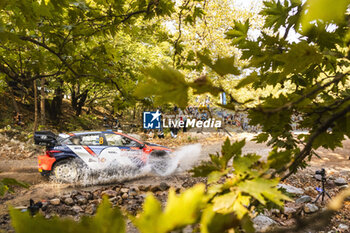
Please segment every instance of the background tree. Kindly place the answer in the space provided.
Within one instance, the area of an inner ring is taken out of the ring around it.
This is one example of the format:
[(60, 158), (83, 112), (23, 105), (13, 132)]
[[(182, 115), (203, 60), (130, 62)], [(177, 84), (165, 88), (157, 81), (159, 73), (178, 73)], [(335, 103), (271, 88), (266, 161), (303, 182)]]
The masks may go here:
[[(256, 39), (249, 37), (250, 25), (249, 21), (243, 22), (236, 21), (232, 28), (226, 32), (226, 38), (243, 53), (240, 58), (246, 64), (241, 68), (230, 58), (216, 59), (206, 55), (200, 57), (202, 63), (222, 77), (232, 74), (239, 75), (245, 70), (249, 73), (237, 83), (228, 88), (235, 90), (248, 86), (258, 91), (262, 89), (264, 96), (258, 96), (258, 101), (253, 107), (239, 101), (232, 95), (231, 102), (225, 107), (231, 109), (243, 108), (249, 111), (250, 125), (261, 125), (263, 132), (256, 137), (256, 141), (266, 143), (274, 148), (269, 157), (272, 166), (275, 170), (274, 175), (281, 174), (288, 170), (284, 178), (297, 171), (298, 168), (306, 166), (305, 160), (315, 154), (315, 149), (322, 147), (332, 149), (341, 146), (345, 135), (349, 137), (349, 117), (350, 105), (348, 67), (349, 63), (347, 5), (337, 6), (331, 9), (327, 9), (327, 0), (318, 6), (314, 1), (308, 1), (304, 3), (295, 0), (282, 3), (278, 1), (264, 2), (265, 7), (260, 14), (265, 17), (264, 29)], [(216, 95), (221, 91), (225, 91), (225, 87), (213, 85), (213, 81), (208, 78), (199, 78), (192, 82), (186, 82), (184, 75), (177, 71), (172, 71), (168, 68), (158, 70), (157, 74), (151, 70), (148, 74), (150, 78), (145, 79), (144, 86), (139, 88), (138, 96), (162, 96), (163, 92), (158, 87), (166, 83), (173, 86), (168, 87), (176, 97), (167, 95), (163, 102), (172, 101), (184, 107), (188, 103), (187, 93), (191, 89), (198, 93), (208, 92)], [(300, 117), (300, 128), (309, 129), (309, 134), (301, 134), (297, 138), (293, 136), (291, 129), (292, 115)], [(289, 35), (292, 31), (297, 32), (296, 42), (291, 41)], [(322, 12), (330, 12), (335, 13), (332, 17)], [(342, 17), (336, 16), (335, 11), (339, 13), (341, 9)], [(151, 88), (147, 92), (143, 91), (144, 87)], [(167, 79), (178, 80), (172, 82)], [(265, 91), (270, 91), (268, 96)]]

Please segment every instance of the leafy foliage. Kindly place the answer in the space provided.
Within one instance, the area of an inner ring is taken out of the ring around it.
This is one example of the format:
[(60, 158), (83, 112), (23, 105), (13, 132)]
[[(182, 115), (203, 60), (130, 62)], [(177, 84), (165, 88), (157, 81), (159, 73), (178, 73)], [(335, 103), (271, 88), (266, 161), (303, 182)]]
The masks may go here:
[[(209, 185), (208, 190), (208, 194), (212, 197), (208, 204), (207, 208), (204, 212), (204, 216), (202, 217), (203, 225), (201, 229), (204, 232), (210, 232), (210, 222), (214, 220), (219, 229), (226, 229), (242, 227), (246, 232), (254, 232), (251, 220), (251, 211), (254, 205), (254, 199), (266, 206), (268, 202), (272, 202), (281, 207), (284, 200), (289, 200), (289, 198), (283, 194), (277, 189), (278, 179), (271, 179), (268, 174), (269, 172), (269, 166), (260, 160), (260, 156), (253, 154), (242, 155), (242, 149), (245, 144), (244, 140), (231, 144), (228, 137), (223, 145), (221, 154), (210, 155), (211, 161), (203, 163), (193, 169), (194, 176), (207, 176)], [(230, 219), (232, 225), (226, 226), (226, 219)]]
[(13, 192), (13, 187), (17, 186), (27, 188), (30, 186), (26, 183), (18, 181), (12, 178), (2, 178), (4, 179), (0, 180), (0, 196), (2, 196), (6, 194), (6, 192)]
[(61, 219), (58, 217), (54, 217), (48, 220), (43, 216), (40, 213), (33, 217), (28, 213), (30, 212), (21, 213), (20, 210), (10, 209), (10, 212), (12, 224), (15, 230), (20, 233), (33, 232), (73, 232), (77, 233), (82, 232), (108, 232), (121, 233), (125, 232), (125, 223), (121, 211), (117, 208), (113, 208), (106, 196), (98, 208), (95, 216), (91, 217), (85, 216), (78, 222), (71, 219)]
[[(209, 55), (204, 50), (204, 55), (199, 53), (200, 63), (209, 67), (220, 76), (232, 74), (236, 75), (246, 73), (247, 75), (237, 82), (231, 82), (231, 86), (223, 87), (212, 82), (212, 88), (206, 87), (207, 93), (218, 94), (214, 90), (224, 90), (228, 93), (232, 93), (231, 102), (225, 106), (230, 109), (243, 108), (248, 109), (251, 125), (260, 125), (263, 132), (255, 139), (259, 142), (265, 142), (275, 148), (270, 155), (270, 164), (275, 170), (273, 175), (282, 175), (287, 170), (284, 179), (298, 169), (305, 166), (304, 160), (314, 154), (313, 150), (321, 147), (333, 149), (341, 145), (341, 141), (350, 134), (348, 126), (350, 106), (348, 67), (350, 63), (348, 56), (349, 26), (348, 16), (346, 12), (349, 2), (344, 0), (337, 4), (332, 4), (328, 1), (308, 1), (304, 2), (297, 0), (283, 2), (274, 0), (264, 2), (264, 7), (259, 14), (265, 18), (264, 28), (256, 39), (250, 38), (249, 31), (252, 27), (248, 21), (235, 21), (233, 27), (226, 32), (226, 37), (241, 53), (240, 59), (244, 61), (244, 65), (239, 69), (234, 60), (227, 58), (213, 62)], [(253, 101), (238, 101), (234, 96), (239, 89), (245, 90), (250, 89), (252, 95), (256, 95)], [(291, 133), (292, 123), (297, 121), (300, 128), (309, 130), (309, 134), (303, 135), (297, 138)], [(215, 166), (203, 168), (201, 172), (205, 174), (213, 171), (219, 162), (215, 161)], [(189, 86), (196, 92), (198, 86)], [(303, 149), (299, 149), (300, 144), (304, 145)], [(294, 30), (294, 39), (290, 37)], [(266, 91), (264, 95), (260, 94), (262, 90)], [(166, 94), (158, 92), (159, 96)]]
[(149, 195), (146, 199), (143, 207), (143, 211), (133, 220), (134, 224), (139, 228), (140, 232), (147, 233), (153, 232), (156, 233), (163, 233), (168, 232), (185, 227), (185, 226), (193, 224), (197, 222), (200, 216), (200, 211), (206, 203), (205, 189), (204, 184), (199, 184), (178, 195), (177, 197), (174, 190), (170, 190), (166, 207), (162, 212), (161, 204), (153, 195)]

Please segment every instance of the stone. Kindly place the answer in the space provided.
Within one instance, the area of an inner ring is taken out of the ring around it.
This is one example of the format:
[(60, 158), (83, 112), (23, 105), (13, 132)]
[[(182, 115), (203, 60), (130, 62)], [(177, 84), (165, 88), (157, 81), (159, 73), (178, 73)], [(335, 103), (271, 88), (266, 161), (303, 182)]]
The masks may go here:
[(309, 193), (310, 194), (316, 195), (318, 193), (315, 187), (313, 187), (309, 186), (305, 188), (305, 192)]
[(291, 185), (285, 184), (278, 184), (277, 186), (278, 188), (282, 188), (286, 190), (286, 192), (291, 193), (289, 194), (299, 195), (303, 195), (304, 193), (303, 189), (295, 187)]
[(347, 232), (349, 230), (349, 226), (341, 223), (340, 225), (339, 223), (338, 230), (342, 232)]
[(123, 193), (122, 197), (123, 199), (127, 199), (128, 198), (128, 194), (127, 193)]
[(118, 193), (116, 191), (112, 190), (106, 190), (102, 192), (101, 195), (101, 196), (106, 195), (109, 197), (112, 197), (117, 196)]
[(76, 205), (72, 207), (72, 209), (75, 213), (79, 213), (84, 211), (83, 210), (80, 206)]
[(76, 197), (77, 201), (78, 204), (81, 205), (86, 204), (87, 203), (87, 199), (83, 196), (79, 195), (81, 196), (78, 196)]
[(154, 193), (155, 192), (160, 191), (159, 186), (152, 186), (150, 189), (150, 191)]
[(339, 190), (343, 190), (348, 188), (350, 186), (346, 185), (343, 185), (339, 187)]
[(255, 228), (257, 232), (268, 232), (270, 231), (278, 225), (277, 222), (270, 218), (264, 215), (261, 214), (259, 215), (253, 219), (254, 228)]
[(74, 200), (70, 197), (64, 199), (64, 203), (68, 205), (73, 205), (74, 204)]
[(313, 213), (318, 211), (319, 209), (316, 205), (311, 203), (307, 203), (304, 207), (304, 209), (303, 207), (305, 213)]
[(95, 213), (96, 209), (96, 205), (94, 204), (90, 204), (90, 206), (89, 204), (85, 210), (85, 213), (91, 215)]
[(321, 181), (322, 180), (322, 176), (318, 174), (317, 173), (314, 177), (316, 180)]
[(340, 178), (335, 179), (334, 183), (338, 186), (347, 185), (348, 183), (344, 178), (338, 177)]
[(291, 215), (297, 212), (297, 209), (296, 208), (288, 207), (284, 207), (283, 213), (287, 215)]
[(92, 200), (93, 198), (93, 194), (91, 192), (87, 192), (82, 194), (87, 200)]
[(170, 187), (167, 183), (163, 182), (161, 182), (159, 186), (159, 188), (161, 191), (165, 191), (169, 189)]
[(138, 191), (137, 193), (134, 189), (131, 189), (128, 194), (130, 196), (137, 196), (138, 195)]
[(312, 200), (310, 196), (306, 195), (303, 195), (303, 196), (295, 200), (295, 203), (298, 204), (311, 202), (311, 200)]
[(60, 203), (60, 199), (59, 198), (55, 198), (50, 200), (50, 204), (55, 205), (59, 205)]
[(129, 189), (127, 188), (122, 188), (119, 190), (123, 193), (128, 193), (129, 191)]

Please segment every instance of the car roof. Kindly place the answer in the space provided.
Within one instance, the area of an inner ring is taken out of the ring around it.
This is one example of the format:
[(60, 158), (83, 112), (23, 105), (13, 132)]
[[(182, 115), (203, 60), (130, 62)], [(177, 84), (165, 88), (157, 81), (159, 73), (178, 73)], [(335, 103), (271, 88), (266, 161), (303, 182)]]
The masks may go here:
[(96, 134), (107, 133), (112, 134), (116, 133), (119, 134), (121, 133), (117, 132), (111, 130), (108, 130), (104, 131), (74, 131), (67, 134), (72, 135), (77, 135), (92, 134)]
[(102, 134), (100, 133), (107, 134), (116, 134), (125, 136), (134, 140), (142, 144), (143, 142), (140, 140), (136, 138), (121, 132), (118, 132), (110, 130), (107, 130), (103, 131), (74, 131), (67, 134), (71, 136), (76, 136), (92, 134)]

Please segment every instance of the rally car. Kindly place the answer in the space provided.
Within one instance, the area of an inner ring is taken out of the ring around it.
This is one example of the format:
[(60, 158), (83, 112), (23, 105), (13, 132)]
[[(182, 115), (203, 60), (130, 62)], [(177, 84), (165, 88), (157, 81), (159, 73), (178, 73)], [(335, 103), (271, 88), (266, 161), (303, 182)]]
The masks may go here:
[(39, 145), (46, 146), (46, 154), (38, 156), (39, 172), (43, 175), (59, 181), (68, 182), (73, 182), (78, 181), (84, 171), (88, 170), (97, 173), (104, 171), (117, 171), (121, 166), (139, 169), (146, 165), (151, 157), (165, 157), (170, 154), (171, 149), (160, 145), (147, 143), (120, 132), (108, 131), (82, 132), (78, 132), (56, 135), (49, 131), (37, 131), (34, 135), (35, 144)]

